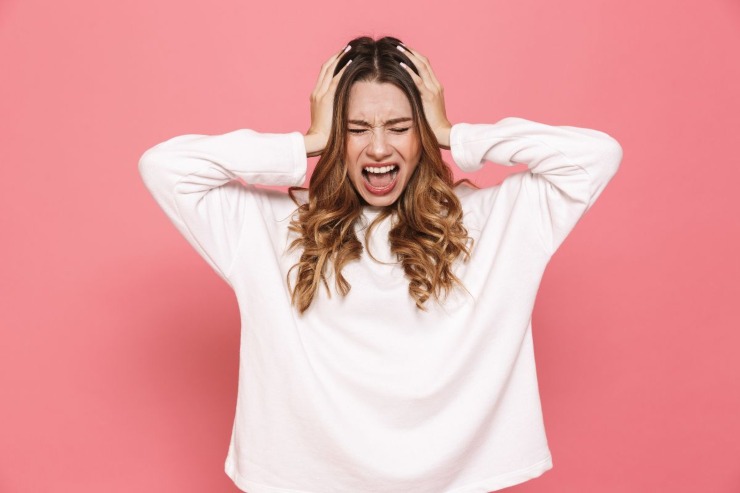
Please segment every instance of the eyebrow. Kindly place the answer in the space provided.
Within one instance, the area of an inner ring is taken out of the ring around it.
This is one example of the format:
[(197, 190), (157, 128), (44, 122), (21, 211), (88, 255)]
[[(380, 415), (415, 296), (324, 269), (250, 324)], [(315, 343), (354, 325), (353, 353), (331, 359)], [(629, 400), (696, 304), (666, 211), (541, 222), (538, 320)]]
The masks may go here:
[[(407, 121), (413, 121), (413, 119), (409, 117), (402, 117), (400, 118), (390, 119), (383, 124), (386, 125), (391, 125)], [(349, 120), (348, 123), (362, 126), (371, 127), (369, 123), (363, 120)]]

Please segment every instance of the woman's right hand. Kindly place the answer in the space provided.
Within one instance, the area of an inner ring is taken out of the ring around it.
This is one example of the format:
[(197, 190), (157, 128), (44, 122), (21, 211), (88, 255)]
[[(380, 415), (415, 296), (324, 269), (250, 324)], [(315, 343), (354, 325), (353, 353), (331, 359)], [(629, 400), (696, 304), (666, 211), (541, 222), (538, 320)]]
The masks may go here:
[(328, 141), (332, 125), (333, 109), (333, 102), (336, 86), (344, 71), (351, 60), (334, 76), (332, 75), (341, 56), (350, 49), (349, 45), (333, 56), (322, 65), (320, 74), (315, 87), (310, 97), (311, 109), (311, 124), (304, 137), (308, 157), (319, 155), (325, 148)]

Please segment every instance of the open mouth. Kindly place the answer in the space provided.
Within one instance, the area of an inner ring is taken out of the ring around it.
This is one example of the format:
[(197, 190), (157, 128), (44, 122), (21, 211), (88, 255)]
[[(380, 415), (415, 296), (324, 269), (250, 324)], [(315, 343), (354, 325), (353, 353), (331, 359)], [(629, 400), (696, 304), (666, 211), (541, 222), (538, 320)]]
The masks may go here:
[(395, 183), (398, 174), (399, 166), (394, 164), (383, 166), (367, 166), (361, 171), (370, 192), (386, 192), (390, 190)]

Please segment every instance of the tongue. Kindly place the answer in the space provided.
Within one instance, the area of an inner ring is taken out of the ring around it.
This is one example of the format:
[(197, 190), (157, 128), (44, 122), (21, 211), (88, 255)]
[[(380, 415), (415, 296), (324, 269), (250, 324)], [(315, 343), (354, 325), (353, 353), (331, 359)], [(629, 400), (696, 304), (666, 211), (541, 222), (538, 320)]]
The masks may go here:
[(392, 180), (392, 172), (388, 172), (380, 174), (378, 173), (373, 173), (367, 172), (369, 183), (374, 187), (379, 188), (383, 188), (390, 184)]

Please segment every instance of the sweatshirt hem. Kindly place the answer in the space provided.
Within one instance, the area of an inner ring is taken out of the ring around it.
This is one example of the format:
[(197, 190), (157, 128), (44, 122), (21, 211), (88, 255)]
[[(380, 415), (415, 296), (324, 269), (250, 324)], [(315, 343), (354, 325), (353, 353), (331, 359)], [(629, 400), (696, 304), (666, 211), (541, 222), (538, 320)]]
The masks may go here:
[[(524, 468), (491, 477), (448, 490), (442, 493), (488, 493), (519, 484), (538, 477), (553, 467), (552, 457), (549, 453), (544, 459)], [(249, 480), (238, 474), (233, 462), (228, 458), (225, 465), (225, 471), (227, 475), (239, 489), (247, 493), (325, 493), (320, 491), (310, 490), (302, 490), (278, 487), (266, 485)]]

